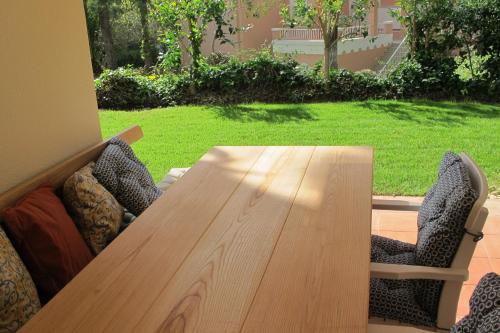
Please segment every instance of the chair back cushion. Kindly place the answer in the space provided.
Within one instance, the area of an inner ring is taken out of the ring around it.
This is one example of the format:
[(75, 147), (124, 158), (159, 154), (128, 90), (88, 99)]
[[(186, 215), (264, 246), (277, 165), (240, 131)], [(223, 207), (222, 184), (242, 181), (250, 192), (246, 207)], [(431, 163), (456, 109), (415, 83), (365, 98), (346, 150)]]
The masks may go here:
[(134, 153), (129, 145), (117, 138), (112, 138), (109, 144), (101, 155), (96, 163), (93, 173), (99, 182), (126, 208), (133, 214), (138, 216), (154, 202), (163, 192), (155, 186), (153, 179), (144, 164), (138, 160)]
[[(458, 155), (451, 153), (446, 153), (442, 161), (438, 173), (438, 179), (436, 183), (428, 192), (419, 211), (417, 223), (418, 227), (418, 236), (415, 251), (415, 260), (417, 265), (437, 267), (449, 267), (451, 264), (465, 233), (464, 228), (465, 224), (473, 205), (479, 196), (473, 188), (467, 168)], [(415, 282), (418, 291), (416, 297), (419, 304), (432, 314), (436, 315), (443, 282), (428, 280), (420, 280)]]
[(31, 277), (3, 230), (0, 226), (0, 323), (0, 332), (15, 332), (37, 312), (40, 308), (40, 303), (36, 289)]
[(449, 267), (464, 235), (464, 227), (472, 207), (478, 196), (471, 183), (467, 168), (461, 160), (454, 160), (454, 162), (447, 165), (440, 175), (437, 182), (428, 192), (419, 211), (418, 218), (418, 237), (416, 247), (416, 261), (418, 265), (438, 267)]
[(118, 234), (124, 215), (124, 209), (117, 201), (97, 180), (92, 174), (92, 170), (96, 163), (92, 162), (76, 172), (65, 181), (63, 188), (63, 198), (67, 208), (72, 215), (84, 239), (94, 254), (99, 254)]
[(84, 241), (59, 198), (54, 194), (52, 186), (46, 185), (40, 187), (29, 194), (14, 207), (7, 209), (4, 214), (5, 226), (14, 246), (28, 269), (38, 289), (42, 302), (48, 301), (92, 260), (93, 256)]
[(456, 324), (452, 328), (451, 332), (454, 333), (478, 332), (485, 333), (496, 333), (500, 332), (500, 276), (495, 273), (489, 273), (481, 279), (472, 296), (469, 303), (470, 309), (470, 313)]

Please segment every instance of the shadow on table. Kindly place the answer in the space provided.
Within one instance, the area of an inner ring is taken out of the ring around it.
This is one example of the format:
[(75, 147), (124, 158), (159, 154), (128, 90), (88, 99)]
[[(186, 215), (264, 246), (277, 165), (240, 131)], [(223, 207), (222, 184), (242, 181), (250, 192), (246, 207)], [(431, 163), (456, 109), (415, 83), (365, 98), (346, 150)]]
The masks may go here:
[(434, 124), (438, 123), (445, 126), (464, 125), (467, 118), (494, 119), (500, 117), (500, 107), (492, 105), (488, 105), (472, 103), (462, 103), (415, 100), (417, 101), (399, 102), (386, 102), (368, 101), (356, 103), (356, 106), (368, 109), (377, 112), (388, 114), (397, 119), (403, 121), (409, 121), (421, 124)]
[(214, 110), (219, 117), (236, 121), (244, 122), (261, 121), (272, 123), (279, 123), (303, 121), (314, 121), (318, 119), (311, 110), (303, 105), (268, 105), (264, 106), (256, 105), (229, 105), (225, 106), (216, 106), (209, 109)]

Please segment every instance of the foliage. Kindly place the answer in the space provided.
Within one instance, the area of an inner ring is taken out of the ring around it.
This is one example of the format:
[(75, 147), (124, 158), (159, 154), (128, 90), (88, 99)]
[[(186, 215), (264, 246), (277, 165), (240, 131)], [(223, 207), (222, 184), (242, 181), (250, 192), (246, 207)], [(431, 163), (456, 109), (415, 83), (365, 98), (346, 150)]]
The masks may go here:
[[(354, 16), (344, 15), (342, 9), (347, 0), (314, 0), (311, 2), (307, 0), (296, 0), (293, 12), (291, 12), (288, 4), (284, 4), (279, 11), (285, 26), (294, 27), (298, 26), (315, 27), (321, 29), (324, 41), (324, 62), (323, 67), (324, 71), (324, 75), (327, 79), (331, 68), (338, 69), (337, 56), (337, 45), (338, 41), (349, 36), (339, 32), (339, 26), (350, 26), (357, 22), (363, 21), (370, 3), (370, 0), (356, 0), (353, 2)], [(367, 37), (367, 31), (363, 31), (364, 36)]]
[(322, 75), (320, 68), (312, 68), (298, 63), (290, 57), (276, 57), (267, 49), (244, 62), (234, 57), (220, 56), (201, 61), (198, 76), (194, 80), (188, 72), (150, 75), (128, 68), (112, 71), (106, 70), (96, 81), (98, 103), (101, 108), (127, 109), (188, 104), (215, 104), (219, 105), (249, 102), (286, 102), (363, 100), (387, 98), (402, 99), (414, 98), (443, 99), (470, 99), (486, 101), (498, 101), (500, 96), (485, 79), (461, 80), (456, 71), (457, 65), (454, 59), (445, 59), (431, 66), (423, 64), (414, 59), (405, 61), (384, 79), (377, 76), (370, 72), (353, 72), (346, 70), (332, 70), (326, 80)]
[(116, 70), (105, 70), (95, 82), (97, 98), (100, 107), (104, 108), (127, 109), (151, 107), (155, 107), (160, 105), (159, 98), (155, 84), (155, 77), (148, 77), (143, 75), (137, 70), (130, 68), (120, 68)]
[(172, 48), (176, 44), (190, 55), (192, 63), (190, 68), (191, 76), (196, 77), (201, 64), (201, 48), (208, 26), (212, 21), (216, 26), (215, 39), (220, 40), (222, 43), (230, 41), (226, 35), (235, 33), (236, 29), (232, 25), (230, 16), (228, 18), (229, 8), (226, 1), (220, 0), (175, 0), (171, 1), (159, 0), (153, 0), (153, 12), (159, 24), (163, 30), (163, 40), (168, 48)]
[(398, 98), (413, 98), (417, 97), (421, 98), (440, 99), (458, 99), (462, 98), (464, 84), (455, 72), (456, 64), (453, 59), (444, 60), (431, 66), (425, 65), (413, 59), (404, 62), (389, 75), (388, 80), (388, 87), (392, 96)]

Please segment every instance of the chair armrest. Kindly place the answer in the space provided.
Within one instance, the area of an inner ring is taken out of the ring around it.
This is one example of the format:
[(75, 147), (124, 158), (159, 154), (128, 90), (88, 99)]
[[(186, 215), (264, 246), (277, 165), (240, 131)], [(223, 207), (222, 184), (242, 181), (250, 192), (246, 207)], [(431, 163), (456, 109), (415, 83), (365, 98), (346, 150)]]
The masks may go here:
[(411, 202), (403, 200), (398, 200), (378, 199), (372, 199), (372, 209), (384, 210), (407, 211), (418, 211), (420, 208), (420, 203)]
[(466, 281), (468, 278), (468, 269), (446, 268), (442, 268), (422, 266), (406, 265), (379, 263), (375, 263), (371, 262), (371, 278), (380, 278), (397, 280), (408, 279), (428, 279), (435, 280), (458, 281)]

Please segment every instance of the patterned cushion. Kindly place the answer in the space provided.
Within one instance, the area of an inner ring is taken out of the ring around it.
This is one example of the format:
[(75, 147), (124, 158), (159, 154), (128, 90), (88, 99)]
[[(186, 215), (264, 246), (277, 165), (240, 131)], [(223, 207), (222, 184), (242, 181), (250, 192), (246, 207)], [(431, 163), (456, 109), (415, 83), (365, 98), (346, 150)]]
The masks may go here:
[[(380, 317), (404, 321), (412, 324), (432, 326), (434, 320), (427, 311), (420, 306), (416, 300), (416, 290), (415, 281), (405, 280), (370, 279), (370, 315)], [(372, 262), (410, 265), (415, 265), (415, 245), (379, 236), (373, 235), (371, 240), (372, 244), (371, 259)]]
[(96, 163), (91, 162), (68, 178), (65, 183), (63, 189), (63, 195), (65, 204), (69, 211), (73, 216), (78, 228), (87, 244), (96, 255), (102, 251), (117, 235), (124, 215), (124, 209), (116, 200), (97, 180), (92, 174), (92, 170)]
[[(478, 196), (472, 186), (467, 169), (463, 162), (452, 157), (451, 153), (447, 153), (443, 159), (440, 169), (441, 174), (437, 182), (427, 194), (419, 211), (417, 222), (418, 226), (418, 236), (415, 255), (417, 265), (437, 267), (449, 267), (464, 235), (464, 226), (472, 207)], [(442, 281), (423, 280), (416, 283), (420, 291), (417, 295), (417, 301), (434, 317), (437, 313), (438, 305), (442, 287)]]
[(40, 308), (40, 301), (33, 281), (26, 268), (7, 237), (3, 229), (0, 227), (0, 332), (15, 332), (35, 314)]
[(389, 263), (398, 264), (415, 265), (415, 245), (383, 237), (382, 236), (372, 235), (371, 240), (371, 261), (381, 263)]
[(471, 209), (477, 198), (477, 194), (472, 187), (466, 166), (461, 162), (457, 162), (447, 167), (446, 171), (442, 174), (426, 196), (419, 211), (417, 223), (418, 225), (418, 237), (416, 249), (416, 262), (420, 265), (438, 267), (449, 267), (464, 235), (464, 226)]
[(470, 309), (470, 313), (455, 325), (453, 327), (451, 331), (453, 333), (471, 333), (475, 332), (484, 333), (496, 333), (500, 332), (500, 276), (495, 273), (489, 273), (483, 277), (474, 291), (469, 303)]
[(370, 279), (370, 297), (369, 310), (370, 316), (378, 317), (396, 320), (415, 325), (434, 326), (435, 320), (416, 300), (415, 280), (400, 280)]
[[(424, 200), (418, 216), (418, 239), (416, 245), (409, 244), (377, 236), (372, 236), (372, 261), (375, 262), (443, 267), (449, 267), (464, 235), (464, 225), (477, 196), (472, 187), (467, 169), (459, 156), (450, 152), (445, 154), (439, 168), (437, 183), (431, 188)], [(370, 306), (370, 315), (392, 319), (416, 325), (434, 326), (443, 282), (432, 280), (418, 280), (396, 281), (376, 279), (371, 279)]]
[(138, 216), (156, 200), (163, 192), (156, 187), (151, 176), (146, 168), (137, 158), (129, 145), (117, 138), (113, 138), (98, 160), (93, 171), (94, 175), (98, 180), (102, 184), (109, 190), (118, 201), (133, 214)]
[(447, 152), (443, 157), (440, 163), (440, 165), (438, 171), (438, 177), (442, 177), (441, 176), (448, 168), (450, 166), (456, 163), (461, 162), (461, 157), (458, 155), (452, 152)]

